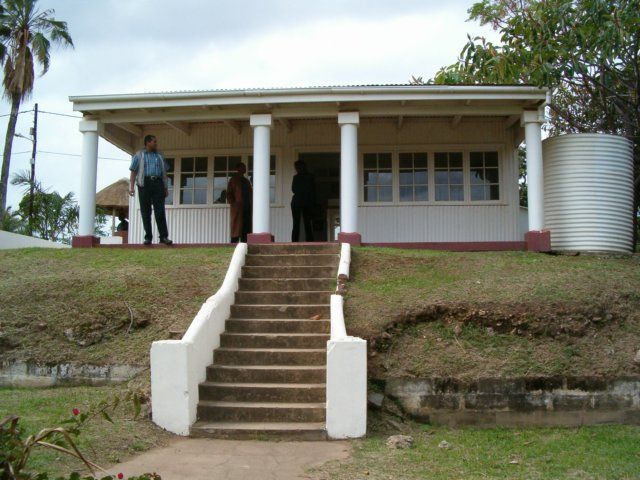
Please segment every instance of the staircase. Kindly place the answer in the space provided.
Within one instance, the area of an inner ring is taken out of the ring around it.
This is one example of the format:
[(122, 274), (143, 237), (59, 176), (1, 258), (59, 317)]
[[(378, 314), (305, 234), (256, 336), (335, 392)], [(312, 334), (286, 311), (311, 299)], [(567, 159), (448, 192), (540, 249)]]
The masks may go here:
[(207, 380), (199, 385), (198, 421), (192, 426), (191, 435), (198, 437), (251, 439), (325, 440), (326, 362), (326, 343), (329, 339), (330, 325), (330, 296), (335, 288), (339, 251), (339, 244), (250, 245), (235, 301), (218, 349), (214, 350), (214, 362), (207, 370)]

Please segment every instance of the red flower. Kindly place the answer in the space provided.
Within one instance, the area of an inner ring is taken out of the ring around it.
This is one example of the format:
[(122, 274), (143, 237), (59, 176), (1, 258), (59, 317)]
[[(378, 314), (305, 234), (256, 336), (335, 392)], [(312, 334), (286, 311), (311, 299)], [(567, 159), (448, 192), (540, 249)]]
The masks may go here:
[(76, 408), (75, 407), (72, 411), (74, 416), (76, 416), (80, 413), (78, 409)]
[(124, 477), (125, 476), (121, 473), (118, 473), (117, 476), (118, 479), (123, 479)]

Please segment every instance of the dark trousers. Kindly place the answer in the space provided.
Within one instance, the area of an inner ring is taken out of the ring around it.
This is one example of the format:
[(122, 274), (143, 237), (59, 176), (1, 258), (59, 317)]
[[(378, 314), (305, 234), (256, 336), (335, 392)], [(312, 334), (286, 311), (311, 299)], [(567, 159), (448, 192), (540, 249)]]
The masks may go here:
[(243, 221), (242, 224), (242, 233), (240, 237), (231, 237), (231, 243), (236, 243), (241, 242), (246, 243), (248, 234), (252, 232), (252, 212), (251, 208), (246, 208), (248, 209), (243, 209), (242, 216)]
[(311, 218), (312, 214), (312, 207), (297, 207), (291, 206), (293, 221), (292, 238), (292, 242), (299, 242), (300, 224), (300, 220), (302, 216), (305, 230), (305, 238), (307, 242), (313, 242), (313, 234)]
[(153, 209), (160, 239), (168, 238), (168, 231), (165, 213), (165, 189), (163, 180), (159, 177), (145, 177), (144, 182), (144, 187), (138, 186), (139, 198), (142, 221), (145, 233), (145, 240), (152, 240), (151, 210)]

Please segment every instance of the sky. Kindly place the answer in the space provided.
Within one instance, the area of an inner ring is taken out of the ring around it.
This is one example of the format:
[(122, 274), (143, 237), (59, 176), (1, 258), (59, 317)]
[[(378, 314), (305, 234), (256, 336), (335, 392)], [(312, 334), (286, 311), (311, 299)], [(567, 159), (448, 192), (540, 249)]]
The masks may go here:
[[(36, 79), (34, 93), (22, 106), (21, 111), (32, 110), (36, 101), (42, 111), (75, 115), (68, 97), (74, 95), (149, 92), (224, 88), (279, 87), (395, 83), (407, 83), (413, 75), (429, 78), (442, 66), (454, 63), (468, 35), (483, 35), (497, 41), (495, 32), (465, 20), (472, 0), (188, 0), (39, 0), (40, 9), (54, 9), (56, 18), (67, 22), (76, 48), (70, 49), (53, 48), (49, 73)], [(38, 149), (35, 175), (44, 186), (62, 193), (79, 192), (81, 138), (77, 118), (42, 113), (38, 119)], [(98, 190), (128, 175), (128, 155), (100, 138), (97, 183)], [(10, 174), (28, 169), (32, 143), (15, 137)], [(16, 132), (27, 135), (33, 122), (33, 113), (26, 112), (19, 116)], [(9, 185), (8, 203), (15, 208), (23, 193), (20, 188)], [(0, 118), (0, 139), (4, 145), (7, 116)], [(0, 102), (0, 115), (6, 115), (11, 109), (5, 98)]]

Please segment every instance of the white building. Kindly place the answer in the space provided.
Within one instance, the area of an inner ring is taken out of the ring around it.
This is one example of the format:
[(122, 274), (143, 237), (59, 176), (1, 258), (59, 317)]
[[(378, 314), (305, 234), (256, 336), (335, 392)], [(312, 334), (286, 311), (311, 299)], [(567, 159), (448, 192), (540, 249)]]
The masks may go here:
[[(549, 232), (544, 231), (541, 133), (542, 113), (547, 100), (547, 90), (529, 86), (451, 86), (383, 85), (335, 87), (203, 91), (70, 97), (75, 110), (84, 113), (79, 129), (83, 133), (82, 190), (80, 196), (80, 234), (74, 245), (92, 245), (98, 136), (131, 154), (142, 147), (144, 134), (154, 134), (171, 167), (171, 189), (166, 204), (170, 237), (177, 243), (205, 244), (229, 242), (229, 212), (222, 193), (238, 161), (246, 162), (254, 188), (253, 233), (249, 242), (290, 242), (292, 224), (290, 206), (293, 163), (302, 158), (316, 178), (318, 205), (314, 220), (315, 240), (339, 240), (355, 243), (480, 250), (514, 249), (549, 250)], [(530, 232), (525, 235), (520, 221), (517, 146), (527, 139), (528, 224)], [(142, 243), (143, 233), (136, 198), (131, 200), (130, 243)]]

